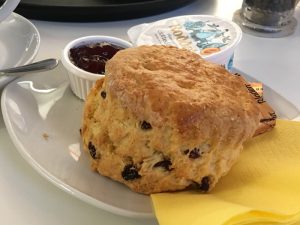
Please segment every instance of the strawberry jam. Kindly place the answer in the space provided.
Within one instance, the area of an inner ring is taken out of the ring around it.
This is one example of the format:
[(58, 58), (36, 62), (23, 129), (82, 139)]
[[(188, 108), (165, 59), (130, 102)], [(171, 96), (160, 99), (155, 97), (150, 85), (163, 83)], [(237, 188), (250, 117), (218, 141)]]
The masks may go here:
[(73, 48), (70, 49), (70, 53), (69, 56), (72, 63), (78, 67), (86, 71), (93, 73), (100, 74), (104, 74), (105, 70), (105, 66), (106, 62), (114, 56), (119, 50), (123, 49), (122, 47), (109, 43), (105, 42), (101, 42), (99, 43), (95, 43), (77, 46)]

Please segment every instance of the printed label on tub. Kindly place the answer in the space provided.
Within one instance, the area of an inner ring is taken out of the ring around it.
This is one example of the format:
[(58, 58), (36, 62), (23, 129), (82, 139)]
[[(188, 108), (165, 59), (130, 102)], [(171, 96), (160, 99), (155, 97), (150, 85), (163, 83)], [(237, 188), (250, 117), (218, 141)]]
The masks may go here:
[(150, 45), (154, 44), (169, 45), (175, 46), (193, 51), (205, 58), (217, 53), (219, 53), (233, 47), (240, 39), (240, 34), (235, 25), (231, 21), (227, 21), (213, 16), (207, 16), (196, 15), (192, 16), (187, 16), (175, 17), (155, 22), (151, 24), (143, 24), (133, 27), (128, 30), (128, 36), (135, 46), (146, 45)]

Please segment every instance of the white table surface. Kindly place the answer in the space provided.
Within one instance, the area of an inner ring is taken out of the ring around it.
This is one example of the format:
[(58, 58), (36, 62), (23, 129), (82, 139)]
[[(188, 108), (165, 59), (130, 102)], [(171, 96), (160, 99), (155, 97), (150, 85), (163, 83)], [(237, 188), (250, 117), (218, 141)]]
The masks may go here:
[[(10, 140), (1, 115), (0, 120), (0, 224), (27, 225), (78, 225), (103, 224), (107, 225), (132, 224), (157, 224), (156, 219), (132, 219), (111, 214), (81, 201), (59, 189), (39, 175), (34, 169), (30, 167), (20, 155)], [(245, 34), (235, 54), (234, 66), (240, 70), (260, 80), (300, 108), (300, 94), (299, 90), (300, 76), (300, 3), (295, 11), (295, 16), (299, 22), (295, 34), (288, 37), (277, 39), (260, 38)], [(154, 21), (168, 17), (189, 14), (212, 14), (231, 19), (234, 11), (241, 7), (241, 0), (198, 0), (182, 8), (166, 13), (145, 18), (114, 22), (94, 23), (68, 23), (37, 21), (32, 21), (37, 27), (41, 35), (41, 48), (35, 60), (39, 60), (51, 57), (59, 58), (61, 50), (67, 42), (77, 37), (96, 34), (103, 35), (109, 35), (127, 39), (126, 31), (130, 27), (137, 24)]]

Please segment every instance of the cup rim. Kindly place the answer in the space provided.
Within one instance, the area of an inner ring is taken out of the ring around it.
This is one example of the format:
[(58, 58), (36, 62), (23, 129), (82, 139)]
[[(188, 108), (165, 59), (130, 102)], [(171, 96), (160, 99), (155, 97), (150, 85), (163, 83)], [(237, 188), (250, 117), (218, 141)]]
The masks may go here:
[(70, 71), (75, 75), (80, 77), (83, 78), (91, 80), (96, 80), (106, 75), (102, 74), (97, 74), (86, 71), (78, 67), (71, 62), (69, 55), (69, 50), (73, 47), (78, 46), (85, 43), (93, 43), (101, 41), (111, 43), (121, 47), (128, 48), (132, 47), (132, 44), (129, 42), (120, 38), (115, 37), (111, 36), (99, 35), (89, 35), (91, 36), (86, 36), (80, 37), (69, 42), (65, 46), (62, 51), (61, 60), (66, 69)]
[(13, 12), (18, 5), (20, 1), (21, 0), (9, 0), (11, 1), (5, 0), (7, 1), (4, 1), (0, 8), (0, 23), (8, 18)]

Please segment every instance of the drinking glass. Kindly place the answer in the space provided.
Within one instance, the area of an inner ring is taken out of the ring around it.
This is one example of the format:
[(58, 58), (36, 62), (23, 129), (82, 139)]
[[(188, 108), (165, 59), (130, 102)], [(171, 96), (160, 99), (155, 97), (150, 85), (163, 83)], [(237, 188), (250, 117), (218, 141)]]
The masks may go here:
[(239, 24), (244, 31), (253, 34), (257, 36), (270, 37), (280, 37), (289, 35), (293, 33), (297, 24), (297, 20), (293, 17), (295, 8), (299, 0), (244, 0), (242, 4), (242, 8), (235, 13), (233, 20)]

